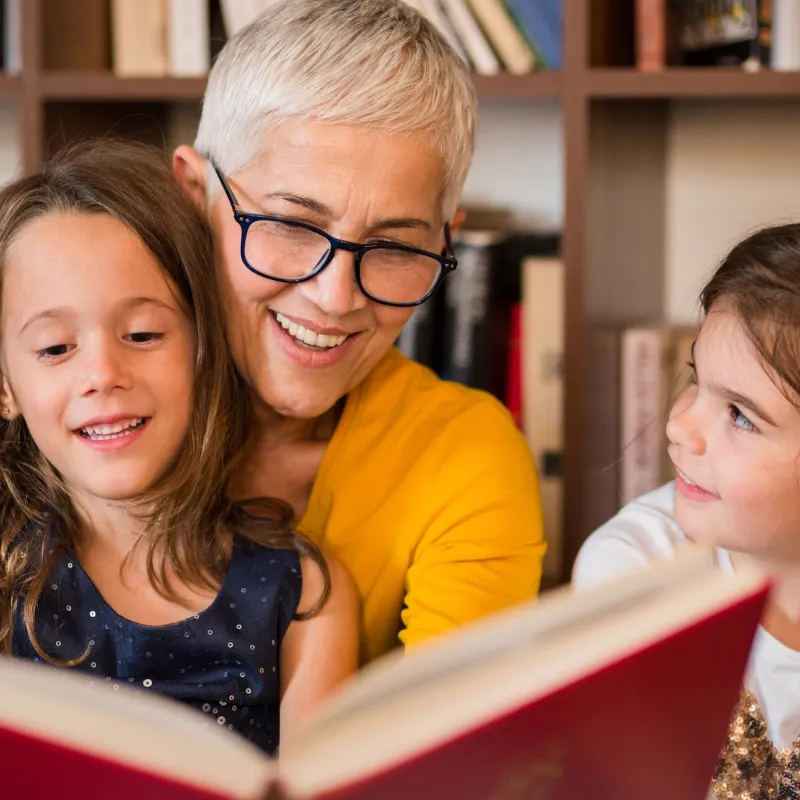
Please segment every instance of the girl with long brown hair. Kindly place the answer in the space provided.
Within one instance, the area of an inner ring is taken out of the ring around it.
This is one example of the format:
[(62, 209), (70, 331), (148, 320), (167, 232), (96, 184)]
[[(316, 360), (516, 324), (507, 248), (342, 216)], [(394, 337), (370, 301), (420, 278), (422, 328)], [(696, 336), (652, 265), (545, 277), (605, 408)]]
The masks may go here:
[(229, 359), (216, 297), (211, 240), (206, 224), (181, 193), (163, 156), (145, 146), (104, 140), (69, 150), (51, 160), (40, 173), (18, 180), (0, 191), (0, 651), (13, 655), (85, 671), (90, 677), (174, 697), (202, 710), (210, 722), (240, 731), (268, 752), (278, 747), (279, 730), (291, 732), (318, 700), (357, 665), (356, 595), (343, 570), (293, 531), (287, 505), (267, 498), (236, 504), (228, 498), (228, 481), (248, 432), (249, 402)]

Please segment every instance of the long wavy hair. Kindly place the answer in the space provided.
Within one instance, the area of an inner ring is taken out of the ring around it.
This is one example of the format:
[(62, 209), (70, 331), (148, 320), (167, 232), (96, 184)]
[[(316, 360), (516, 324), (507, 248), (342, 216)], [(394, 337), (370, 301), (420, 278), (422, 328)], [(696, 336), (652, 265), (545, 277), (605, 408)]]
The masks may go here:
[[(291, 507), (277, 499), (259, 498), (240, 503), (229, 500), (229, 482), (248, 433), (250, 412), (248, 393), (231, 362), (224, 336), (221, 312), (216, 296), (211, 236), (207, 223), (178, 188), (164, 153), (140, 143), (103, 139), (74, 146), (53, 157), (40, 172), (15, 181), (0, 191), (0, 297), (3, 290), (3, 267), (9, 247), (28, 223), (51, 213), (106, 214), (125, 225), (140, 238), (178, 288), (192, 316), (197, 335), (191, 419), (186, 439), (163, 476), (141, 496), (131, 499), (131, 510), (145, 522), (145, 531), (134, 547), (146, 547), (147, 573), (153, 586), (164, 598), (181, 602), (170, 575), (187, 586), (217, 590), (228, 572), (232, 531), (264, 546), (295, 550), (313, 560), (324, 575), (324, 591), (313, 608), (295, 618), (304, 619), (318, 612), (330, 592), (330, 575), (320, 550), (293, 530)], [(37, 603), (59, 557), (79, 551), (82, 533), (79, 517), (62, 479), (36, 446), (22, 417), (11, 420), (0, 419), (0, 652), (10, 652), (14, 625), (21, 606), (26, 631), (40, 657), (52, 663), (70, 666), (82, 660), (60, 661), (41, 647), (35, 629)]]

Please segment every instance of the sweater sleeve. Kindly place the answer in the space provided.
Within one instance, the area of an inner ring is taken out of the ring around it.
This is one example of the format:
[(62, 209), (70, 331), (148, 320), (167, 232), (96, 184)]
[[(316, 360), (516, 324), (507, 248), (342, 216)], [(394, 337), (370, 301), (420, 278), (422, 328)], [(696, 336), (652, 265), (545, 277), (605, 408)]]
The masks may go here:
[(406, 576), (406, 590), (400, 638), (405, 647), (412, 646), (432, 636), (536, 596), (541, 578), (542, 559), (545, 551), (537, 475), (528, 445), (500, 404), (489, 397), (450, 422), (428, 446), (418, 488), (419, 505), (430, 509), (422, 538), (415, 549)]

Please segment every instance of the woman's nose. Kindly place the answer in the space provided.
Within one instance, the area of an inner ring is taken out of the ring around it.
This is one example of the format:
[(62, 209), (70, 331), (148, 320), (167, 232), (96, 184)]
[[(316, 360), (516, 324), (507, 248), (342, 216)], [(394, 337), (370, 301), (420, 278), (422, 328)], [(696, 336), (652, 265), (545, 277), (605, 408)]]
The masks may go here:
[(355, 253), (339, 250), (328, 265), (314, 278), (299, 285), (301, 289), (327, 317), (333, 318), (342, 317), (355, 310), (363, 308), (369, 301), (361, 291), (355, 278)]

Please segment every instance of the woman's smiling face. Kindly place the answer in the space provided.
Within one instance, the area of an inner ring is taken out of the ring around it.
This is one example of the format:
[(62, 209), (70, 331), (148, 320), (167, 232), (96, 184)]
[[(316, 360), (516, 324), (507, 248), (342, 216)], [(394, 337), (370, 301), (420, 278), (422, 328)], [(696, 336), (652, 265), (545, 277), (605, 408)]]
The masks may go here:
[[(219, 290), (225, 314), (227, 335), (235, 365), (262, 402), (281, 415), (296, 418), (316, 418), (325, 412), (362, 381), (389, 350), (414, 309), (386, 306), (370, 300), (360, 291), (355, 280), (353, 253), (339, 251), (319, 276), (299, 284), (283, 284), (252, 273), (242, 264), (241, 231), (223, 191), (209, 186), (216, 194), (210, 214), (215, 240)], [(291, 120), (282, 123), (267, 136), (262, 155), (241, 171), (227, 177), (242, 210), (280, 216), (312, 224), (338, 238), (359, 243), (391, 242), (440, 253), (444, 242), (442, 207), (444, 164), (428, 147), (423, 136), (394, 134), (366, 126), (339, 125)], [(324, 336), (324, 349), (298, 341), (299, 328)]]

